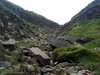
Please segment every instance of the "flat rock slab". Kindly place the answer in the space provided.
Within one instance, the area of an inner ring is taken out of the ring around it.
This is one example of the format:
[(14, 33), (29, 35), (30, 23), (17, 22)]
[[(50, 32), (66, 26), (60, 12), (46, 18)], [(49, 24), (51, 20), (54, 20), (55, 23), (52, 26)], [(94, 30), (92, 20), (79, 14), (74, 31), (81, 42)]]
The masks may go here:
[(44, 54), (46, 53), (40, 50), (40, 49), (36, 47), (33, 47), (30, 49), (34, 55), (40, 56), (44, 59), (50, 59), (50, 57), (46, 54)]
[(40, 66), (46, 65), (50, 64), (50, 58), (45, 52), (41, 50), (37, 47), (33, 47), (29, 49), (31, 52), (33, 56), (35, 56), (36, 59)]

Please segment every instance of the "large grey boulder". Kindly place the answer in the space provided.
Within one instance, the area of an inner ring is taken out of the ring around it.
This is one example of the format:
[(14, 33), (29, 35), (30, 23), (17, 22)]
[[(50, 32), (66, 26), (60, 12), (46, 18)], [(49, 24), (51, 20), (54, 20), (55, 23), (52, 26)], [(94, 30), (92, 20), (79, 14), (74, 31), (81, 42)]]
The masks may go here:
[(50, 44), (54, 46), (55, 47), (59, 47), (57, 48), (61, 47), (64, 47), (74, 45), (76, 44), (74, 43), (76, 38), (72, 36), (68, 35), (60, 35), (56, 37), (51, 39), (50, 42)]
[(40, 56), (44, 59), (50, 59), (49, 56), (42, 51), (37, 47), (34, 47), (30, 48), (30, 49), (34, 55), (39, 56)]
[(31, 48), (30, 49), (30, 50), (36, 58), (39, 64), (42, 65), (46, 65), (50, 63), (50, 57), (44, 52), (37, 47), (33, 47)]
[(43, 51), (37, 47), (34, 47), (30, 48), (23, 48), (23, 54), (28, 57), (30, 57), (37, 61), (37, 63), (41, 66), (50, 64), (50, 57)]

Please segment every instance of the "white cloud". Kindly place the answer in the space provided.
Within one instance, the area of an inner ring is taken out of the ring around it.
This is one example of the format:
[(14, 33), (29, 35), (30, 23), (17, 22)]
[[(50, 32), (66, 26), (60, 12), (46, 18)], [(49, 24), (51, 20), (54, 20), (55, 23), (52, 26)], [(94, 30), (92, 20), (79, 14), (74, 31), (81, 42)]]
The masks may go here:
[(66, 22), (67, 22), (77, 13), (83, 8), (87, 5), (92, 1), (94, 0), (8, 0), (10, 1), (18, 5), (19, 5), (24, 8), (24, 9), (33, 11), (41, 15), (45, 16), (45, 17), (54, 21), (58, 23), (63, 24)]

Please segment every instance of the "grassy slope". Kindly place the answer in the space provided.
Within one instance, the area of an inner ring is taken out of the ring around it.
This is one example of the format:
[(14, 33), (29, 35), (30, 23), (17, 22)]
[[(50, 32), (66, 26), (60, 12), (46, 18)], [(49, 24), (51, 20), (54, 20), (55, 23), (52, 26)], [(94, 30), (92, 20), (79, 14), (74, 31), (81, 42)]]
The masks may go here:
[(76, 47), (78, 46), (70, 46), (72, 47), (59, 48), (55, 49), (54, 54), (57, 60), (61, 60), (62, 59), (64, 61), (71, 61), (76, 63), (77, 62), (84, 65), (86, 69), (87, 68), (92, 69), (96, 71), (98, 74), (99, 75), (100, 75), (100, 58), (99, 60), (100, 56), (100, 51), (95, 51), (91, 49), (83, 48), (85, 47), (80, 46)]
[[(69, 30), (69, 34), (79, 37), (89, 37), (95, 39), (90, 42), (84, 45), (84, 47), (92, 49), (96, 48), (99, 49), (100, 47), (100, 19), (91, 19), (93, 20), (88, 20), (82, 23), (81, 22), (77, 22), (75, 25), (77, 26), (73, 27), (73, 28), (70, 32)], [(100, 59), (99, 58), (95, 56), (96, 57), (89, 55), (91, 56), (86, 56), (82, 57), (79, 61), (81, 61), (79, 62), (83, 64), (87, 67), (92, 67), (90, 66), (96, 65), (96, 70), (100, 75), (100, 67), (99, 69), (100, 65)], [(100, 57), (100, 52), (96, 51), (97, 55), (99, 55)]]
[(94, 20), (90, 20), (82, 24), (83, 23), (78, 22), (76, 27), (75, 27), (68, 33), (79, 37), (90, 37), (94, 39), (94, 40), (84, 45), (85, 47), (90, 48), (99, 48), (100, 46), (100, 19), (92, 19)]

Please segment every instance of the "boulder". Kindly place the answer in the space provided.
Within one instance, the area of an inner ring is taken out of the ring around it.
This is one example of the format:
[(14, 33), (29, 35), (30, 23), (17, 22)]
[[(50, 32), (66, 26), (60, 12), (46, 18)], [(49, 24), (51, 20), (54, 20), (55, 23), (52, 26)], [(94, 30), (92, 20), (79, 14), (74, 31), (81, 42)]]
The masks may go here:
[(77, 38), (76, 42), (82, 44), (88, 43), (89, 42), (93, 40), (93, 38), (85, 37), (83, 37), (78, 39)]
[(47, 65), (41, 68), (41, 75), (91, 75), (94, 73), (90, 73), (92, 72), (86, 69), (83, 68), (85, 67), (81, 64), (78, 64), (74, 63), (62, 62), (64, 63), (60, 63), (54, 66)]
[(1, 43), (4, 47), (6, 49), (13, 50), (17, 47), (15, 47), (16, 41), (14, 39), (10, 39), (6, 41), (1, 41)]
[(54, 49), (58, 47), (64, 47), (68, 46), (73, 45), (73, 42), (69, 41), (71, 40), (66, 40), (61, 38), (57, 38), (55, 39), (54, 39), (50, 42)]
[(33, 47), (31, 48), (30, 49), (31, 53), (32, 51), (33, 56), (35, 56), (37, 60), (37, 61), (41, 66), (44, 65), (48, 65), (50, 62), (50, 57), (44, 52), (37, 47)]
[(51, 72), (55, 71), (54, 70), (54, 67), (53, 67), (49, 65), (44, 67), (40, 70), (44, 73)]
[(25, 73), (25, 75), (40, 75), (41, 74), (40, 71), (40, 67), (39, 66), (35, 64), (31, 65), (27, 64), (23, 64), (21, 65), (20, 66), (20, 71)]
[(68, 46), (75, 45), (74, 43), (76, 39), (76, 37), (69, 35), (58, 35), (60, 36), (53, 37), (51, 38), (50, 36), (50, 45), (52, 45), (54, 49), (58, 47), (59, 48), (60, 47), (64, 47)]
[(10, 66), (12, 64), (10, 62), (6, 61), (0, 61), (0, 67), (5, 67), (5, 68)]
[(23, 48), (23, 52), (24, 56), (30, 57), (37, 61), (37, 63), (41, 66), (50, 64), (50, 57), (43, 51), (37, 47), (34, 47), (30, 48)]

